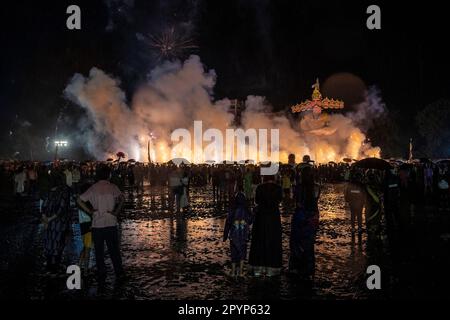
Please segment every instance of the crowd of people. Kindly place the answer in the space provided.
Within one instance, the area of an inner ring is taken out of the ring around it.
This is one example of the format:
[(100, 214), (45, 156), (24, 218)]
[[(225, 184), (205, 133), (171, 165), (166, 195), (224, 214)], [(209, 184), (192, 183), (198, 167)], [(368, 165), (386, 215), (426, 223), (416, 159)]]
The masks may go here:
[[(280, 164), (277, 175), (261, 176), (261, 165), (247, 164), (167, 164), (110, 161), (106, 162), (54, 162), (48, 163), (7, 161), (0, 163), (1, 193), (14, 195), (17, 206), (21, 205), (24, 196), (30, 196), (39, 201), (39, 213), (44, 229), (44, 248), (48, 273), (53, 274), (59, 272), (67, 234), (73, 221), (79, 222), (84, 247), (80, 257), (80, 266), (88, 270), (91, 251), (94, 247), (98, 279), (102, 283), (106, 277), (104, 250), (105, 242), (118, 279), (125, 279), (125, 273), (122, 265), (117, 224), (124, 202), (124, 191), (137, 194), (144, 191), (144, 184), (150, 185), (152, 190), (161, 196), (162, 206), (167, 205), (173, 214), (182, 214), (190, 209), (189, 201), (190, 187), (211, 188), (214, 205), (228, 213), (222, 240), (230, 242), (231, 276), (244, 276), (244, 268), (247, 257), (252, 275), (269, 277), (279, 275), (282, 267), (281, 203), (286, 214), (291, 214), (290, 248), (288, 271), (293, 275), (313, 280), (315, 268), (314, 248), (316, 235), (319, 225), (319, 198), (324, 183), (346, 183), (344, 195), (350, 211), (352, 236), (367, 233), (369, 245), (376, 246), (384, 229), (389, 234), (407, 231), (412, 218), (420, 206), (433, 206), (431, 211), (445, 218), (450, 212), (449, 197), (450, 161), (433, 162), (427, 159), (414, 162), (391, 161), (384, 167), (360, 166), (347, 162), (316, 165), (306, 154), (300, 164)], [(251, 250), (247, 256), (248, 241)]]

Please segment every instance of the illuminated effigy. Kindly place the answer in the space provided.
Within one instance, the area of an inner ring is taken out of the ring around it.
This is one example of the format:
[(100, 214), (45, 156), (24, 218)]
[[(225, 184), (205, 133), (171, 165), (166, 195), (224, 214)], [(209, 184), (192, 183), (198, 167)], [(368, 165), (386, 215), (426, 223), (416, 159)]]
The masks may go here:
[(342, 100), (338, 100), (327, 98), (322, 98), (322, 95), (320, 91), (320, 86), (319, 81), (320, 80), (316, 79), (316, 83), (311, 87), (314, 88), (312, 95), (311, 100), (307, 99), (299, 104), (292, 106), (291, 109), (293, 113), (300, 113), (304, 112), (311, 111), (317, 116), (321, 114), (324, 109), (344, 109), (344, 103)]

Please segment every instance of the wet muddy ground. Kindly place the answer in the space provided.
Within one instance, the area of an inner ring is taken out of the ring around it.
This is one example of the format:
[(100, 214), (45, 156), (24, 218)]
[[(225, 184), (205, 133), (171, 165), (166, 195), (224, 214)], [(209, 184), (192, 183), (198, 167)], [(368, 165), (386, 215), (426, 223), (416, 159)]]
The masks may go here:
[[(120, 226), (122, 255), (128, 278), (125, 283), (115, 283), (112, 267), (107, 258), (109, 272), (106, 287), (100, 290), (92, 274), (85, 277), (82, 284), (82, 290), (66, 290), (66, 274), (59, 277), (45, 276), (42, 252), (42, 231), (36, 215), (36, 208), (31, 212), (31, 205), (18, 212), (13, 205), (3, 201), (3, 208), (0, 239), (1, 243), (0, 264), (0, 298), (39, 299), (264, 299), (352, 299), (429, 296), (443, 296), (441, 288), (448, 279), (448, 242), (438, 237), (443, 231), (435, 232), (438, 227), (422, 222), (418, 240), (406, 244), (402, 241), (400, 251), (384, 243), (377, 254), (367, 255), (365, 234), (361, 239), (352, 239), (350, 231), (350, 216), (343, 199), (343, 184), (324, 185), (320, 205), (320, 225), (316, 242), (316, 275), (314, 283), (302, 282), (288, 275), (285, 269), (280, 277), (269, 279), (259, 279), (248, 277), (235, 280), (225, 275), (230, 268), (228, 242), (221, 242), (226, 213), (214, 205), (210, 188), (193, 188), (191, 192), (191, 211), (185, 215), (174, 216), (161, 203), (161, 190), (145, 187), (143, 193), (127, 192), (127, 201)], [(68, 265), (77, 263), (81, 245), (79, 230), (74, 223), (73, 231), (66, 247), (64, 261)], [(366, 269), (369, 264), (379, 264), (383, 271), (383, 290), (375, 292), (366, 288)], [(282, 214), (283, 237), (283, 264), (286, 270), (289, 251), (290, 214), (286, 212)], [(417, 250), (424, 243), (433, 243), (432, 251), (426, 245), (422, 252)], [(431, 269), (442, 277), (426, 275)], [(423, 280), (417, 280), (418, 275), (425, 276)], [(417, 221), (421, 223), (419, 214)]]

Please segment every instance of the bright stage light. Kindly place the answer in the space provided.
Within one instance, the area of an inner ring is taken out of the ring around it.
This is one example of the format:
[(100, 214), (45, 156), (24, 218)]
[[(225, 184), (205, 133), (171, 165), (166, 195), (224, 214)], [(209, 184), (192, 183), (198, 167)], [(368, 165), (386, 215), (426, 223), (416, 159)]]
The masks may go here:
[(68, 145), (68, 141), (64, 140), (58, 140), (54, 142), (55, 144), (55, 146), (62, 147), (67, 147)]

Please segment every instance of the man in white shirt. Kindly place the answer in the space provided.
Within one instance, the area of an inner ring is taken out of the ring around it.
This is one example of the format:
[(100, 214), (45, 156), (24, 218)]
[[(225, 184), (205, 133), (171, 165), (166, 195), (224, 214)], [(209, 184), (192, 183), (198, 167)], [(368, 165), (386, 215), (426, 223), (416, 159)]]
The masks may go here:
[[(99, 282), (102, 283), (106, 280), (106, 270), (104, 258), (104, 243), (106, 243), (114, 268), (117, 279), (123, 278), (124, 274), (119, 246), (120, 242), (118, 234), (117, 223), (117, 216), (123, 208), (124, 198), (117, 186), (109, 182), (110, 170), (106, 165), (101, 165), (97, 171), (97, 176), (99, 180), (84, 193), (79, 196), (78, 201), (79, 206), (87, 213), (92, 216), (92, 235), (95, 251), (98, 276)], [(87, 204), (88, 201), (92, 205), (93, 211)]]
[(81, 174), (79, 168), (75, 166), (72, 171), (72, 183), (74, 184), (78, 184), (80, 182), (81, 178)]
[(14, 177), (15, 185), (15, 190), (16, 194), (22, 194), (25, 190), (25, 183), (27, 179), (27, 176), (24, 168), (20, 168), (20, 170), (16, 173)]
[(66, 180), (66, 184), (70, 189), (72, 186), (73, 181), (72, 177), (72, 173), (71, 168), (67, 167), (64, 171), (64, 173)]

